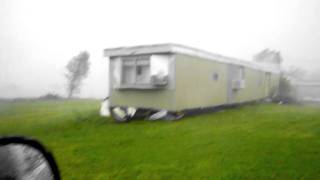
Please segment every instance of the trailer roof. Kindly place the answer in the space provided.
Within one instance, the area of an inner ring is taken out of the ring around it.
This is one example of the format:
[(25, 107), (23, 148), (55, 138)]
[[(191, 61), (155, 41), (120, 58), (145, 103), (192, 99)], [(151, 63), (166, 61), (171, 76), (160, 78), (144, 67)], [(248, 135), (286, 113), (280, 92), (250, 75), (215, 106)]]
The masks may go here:
[(276, 65), (272, 65), (264, 63), (259, 63), (250, 61), (246, 61), (235, 58), (228, 57), (206, 51), (183, 45), (177, 44), (167, 43), (169, 44), (160, 44), (150, 45), (134, 46), (126, 47), (110, 48), (104, 49), (104, 57), (111, 57), (124, 56), (144, 54), (167, 53), (172, 53), (183, 54), (202, 58), (229, 64), (233, 64), (247, 67), (263, 71), (275, 73), (280, 73), (280, 67)]

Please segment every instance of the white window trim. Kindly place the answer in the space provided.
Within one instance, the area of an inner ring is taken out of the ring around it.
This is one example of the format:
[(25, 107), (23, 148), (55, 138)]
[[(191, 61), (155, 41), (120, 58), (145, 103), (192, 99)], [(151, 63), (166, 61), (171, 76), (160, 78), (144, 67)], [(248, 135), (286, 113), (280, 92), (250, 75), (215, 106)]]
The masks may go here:
[[(137, 61), (139, 61), (139, 58), (142, 57), (144, 57), (140, 59), (143, 60), (147, 60), (144, 58), (147, 58), (149, 68), (151, 69), (150, 55), (145, 55), (141, 56), (137, 56), (123, 57), (120, 58), (121, 64), (121, 72), (120, 89), (151, 89), (155, 88), (152, 83), (151, 81), (148, 83), (137, 83)], [(123, 73), (124, 61), (128, 60), (131, 59), (134, 61), (134, 64), (132, 65), (134, 69), (133, 80), (134, 83), (132, 84), (128, 84), (123, 82)], [(151, 74), (148, 75), (151, 76)]]

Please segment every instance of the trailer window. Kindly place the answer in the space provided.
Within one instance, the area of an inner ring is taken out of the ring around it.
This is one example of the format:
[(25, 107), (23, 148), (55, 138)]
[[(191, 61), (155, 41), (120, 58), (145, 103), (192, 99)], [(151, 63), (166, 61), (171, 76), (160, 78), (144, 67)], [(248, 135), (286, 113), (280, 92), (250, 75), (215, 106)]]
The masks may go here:
[(136, 66), (136, 84), (149, 84), (150, 82), (150, 64), (149, 59), (145, 60), (147, 59), (137, 59)]
[(134, 57), (126, 57), (122, 58), (122, 65), (123, 63), (122, 70), (122, 85), (127, 86), (127, 85), (131, 86), (135, 86), (144, 85), (150, 84), (150, 56), (138, 56)]
[(218, 81), (219, 77), (219, 74), (217, 73), (213, 73), (212, 79), (215, 81)]

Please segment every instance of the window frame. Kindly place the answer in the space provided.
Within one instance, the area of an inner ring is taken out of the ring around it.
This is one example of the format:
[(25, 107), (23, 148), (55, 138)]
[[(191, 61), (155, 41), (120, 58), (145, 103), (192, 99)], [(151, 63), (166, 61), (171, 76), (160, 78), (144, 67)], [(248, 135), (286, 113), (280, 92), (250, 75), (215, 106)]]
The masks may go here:
[[(124, 89), (127, 88), (132, 88), (136, 89), (143, 88), (143, 89), (148, 88), (154, 88), (151, 81), (151, 76), (150, 72), (151, 68), (151, 55), (138, 55), (136, 56), (125, 56), (120, 58), (121, 62), (121, 73), (120, 88)], [(149, 81), (150, 82), (146, 83), (137, 82), (137, 78), (138, 74), (137, 70), (138, 66), (148, 66), (149, 70), (149, 75), (148, 73), (149, 79)], [(128, 66), (132, 66), (134, 70), (133, 76), (133, 83), (131, 84), (125, 82), (124, 79), (124, 66)], [(131, 65), (126, 65), (125, 62), (126, 61), (131, 61), (129, 60), (133, 61), (133, 64)], [(142, 62), (140, 65), (138, 61), (140, 61)]]

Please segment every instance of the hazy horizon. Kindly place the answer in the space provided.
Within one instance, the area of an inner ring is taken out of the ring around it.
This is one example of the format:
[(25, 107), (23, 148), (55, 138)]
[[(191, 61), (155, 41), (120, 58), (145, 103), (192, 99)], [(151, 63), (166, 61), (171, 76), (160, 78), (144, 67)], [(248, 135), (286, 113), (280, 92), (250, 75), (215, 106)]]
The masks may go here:
[(88, 78), (84, 80), (80, 97), (105, 98), (108, 94), (108, 66), (107, 59), (102, 56), (103, 49), (121, 46), (125, 46), (164, 43), (178, 43), (215, 53), (250, 61), (253, 55), (266, 48), (280, 51), (284, 59), (283, 67), (296, 66), (316, 74), (320, 67), (320, 20), (320, 1), (314, 0), (305, 1), (299, 0), (251, 0), (237, 1), (233, 0), (221, 1), (148, 1), (144, 0), (132, 1), (75, 1), (1, 0), (0, 8), (0, 98), (29, 97), (37, 97), (50, 92), (66, 95), (64, 74), (66, 65), (70, 59), (84, 49), (90, 53), (91, 66)]

